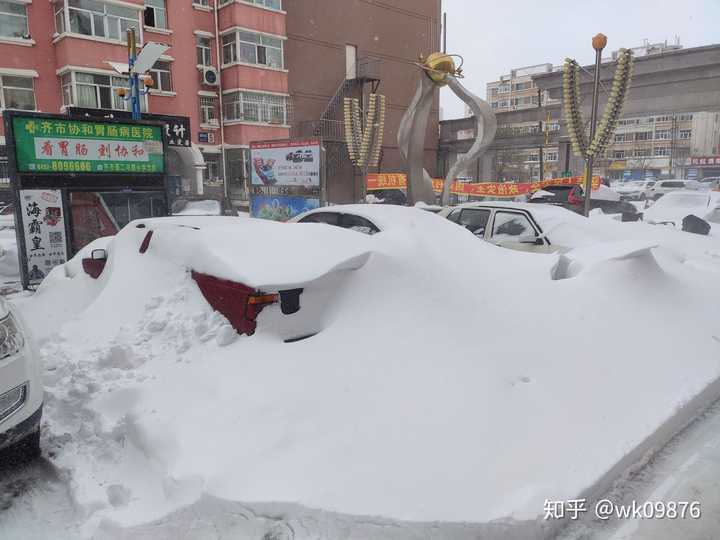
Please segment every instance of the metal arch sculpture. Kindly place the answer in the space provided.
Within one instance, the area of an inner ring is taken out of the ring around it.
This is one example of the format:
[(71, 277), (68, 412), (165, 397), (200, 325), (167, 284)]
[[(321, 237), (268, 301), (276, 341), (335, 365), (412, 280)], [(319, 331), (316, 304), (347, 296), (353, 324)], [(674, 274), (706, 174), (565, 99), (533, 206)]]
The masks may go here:
[(455, 177), (465, 171), (487, 148), (494, 139), (497, 127), (495, 115), (488, 103), (468, 91), (458, 80), (462, 75), (461, 65), (456, 67), (452, 56), (444, 53), (433, 53), (416, 65), (423, 71), (415, 95), (401, 121), (398, 131), (398, 143), (402, 155), (408, 165), (407, 199), (411, 205), (421, 201), (433, 205), (436, 201), (431, 178), (423, 166), (424, 143), (428, 119), (436, 89), (446, 85), (474, 112), (476, 124), (476, 138), (469, 151), (450, 168), (444, 180), (442, 196), (442, 205), (448, 204), (450, 186)]

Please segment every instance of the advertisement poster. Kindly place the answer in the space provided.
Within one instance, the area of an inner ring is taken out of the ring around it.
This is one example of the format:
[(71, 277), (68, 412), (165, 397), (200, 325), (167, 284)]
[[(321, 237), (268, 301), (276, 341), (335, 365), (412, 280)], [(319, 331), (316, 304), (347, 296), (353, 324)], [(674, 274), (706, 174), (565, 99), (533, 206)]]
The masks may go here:
[(164, 163), (162, 129), (157, 126), (151, 126), (15, 116), (12, 121), (15, 140), (15, 151), (18, 173), (112, 173), (116, 174), (137, 173), (164, 174)]
[(320, 141), (313, 139), (292, 141), (285, 140), (262, 142), (254, 142), (250, 144), (251, 162), (251, 184), (257, 186), (275, 186), (320, 187)]
[(285, 196), (256, 196), (252, 197), (251, 206), (251, 216), (264, 219), (269, 219), (277, 221), (285, 221), (306, 211), (318, 208), (320, 205), (320, 200), (316, 198), (312, 198)]
[(22, 222), (22, 234), (24, 238), (26, 271), (30, 285), (37, 285), (45, 278), (52, 268), (66, 262), (67, 256), (66, 234), (61, 191), (57, 190), (20, 190), (19, 194), (21, 213), (19, 217)]

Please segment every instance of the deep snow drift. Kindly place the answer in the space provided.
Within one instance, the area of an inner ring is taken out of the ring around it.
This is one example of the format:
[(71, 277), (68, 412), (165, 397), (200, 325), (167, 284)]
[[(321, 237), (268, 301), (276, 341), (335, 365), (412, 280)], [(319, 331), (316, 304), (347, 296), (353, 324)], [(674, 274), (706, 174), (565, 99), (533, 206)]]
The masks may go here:
[[(558, 256), (513, 252), (483, 242), (456, 225), (424, 211), (404, 207), (402, 225), (372, 236), (316, 224), (284, 224), (232, 218), (192, 218), (191, 227), (157, 228), (150, 247), (142, 256), (137, 250), (147, 230), (128, 225), (109, 245), (110, 262), (97, 282), (81, 272), (77, 259), (54, 270), (33, 298), (23, 299), (19, 307), (44, 338), (47, 393), (46, 420), (57, 447), (53, 463), (70, 471), (75, 499), (88, 516), (85, 533), (91, 535), (103, 518), (128, 526), (155, 519), (207, 495), (247, 502), (292, 502), (333, 511), (419, 521), (535, 520), (542, 515), (544, 499), (574, 499), (720, 375), (720, 284), (712, 275), (690, 266), (673, 250), (658, 258), (648, 249), (633, 257), (597, 261), (569, 279), (551, 279)], [(236, 337), (223, 317), (212, 311), (187, 270), (203, 264), (202, 271), (228, 277), (267, 275), (312, 277), (334, 269), (343, 273), (343, 286), (328, 304), (329, 323), (316, 337), (286, 344), (262, 327), (273, 312), (261, 312), (256, 335)], [(337, 263), (369, 252), (368, 258), (351, 270)], [(68, 319), (60, 328), (52, 320)]]

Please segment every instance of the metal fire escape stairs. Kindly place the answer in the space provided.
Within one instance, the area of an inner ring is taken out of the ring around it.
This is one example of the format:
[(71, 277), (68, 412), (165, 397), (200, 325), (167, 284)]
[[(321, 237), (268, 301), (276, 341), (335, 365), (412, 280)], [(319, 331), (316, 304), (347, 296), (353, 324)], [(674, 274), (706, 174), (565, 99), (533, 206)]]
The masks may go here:
[(379, 59), (361, 59), (356, 62), (355, 77), (344, 79), (322, 113), (319, 120), (313, 127), (313, 136), (321, 138), (326, 149), (325, 164), (325, 173), (327, 178), (337, 178), (346, 177), (353, 179), (362, 172), (351, 163), (345, 139), (344, 104), (345, 97), (354, 97), (360, 100), (361, 106), (364, 110), (368, 94), (376, 92), (380, 84), (379, 69)]

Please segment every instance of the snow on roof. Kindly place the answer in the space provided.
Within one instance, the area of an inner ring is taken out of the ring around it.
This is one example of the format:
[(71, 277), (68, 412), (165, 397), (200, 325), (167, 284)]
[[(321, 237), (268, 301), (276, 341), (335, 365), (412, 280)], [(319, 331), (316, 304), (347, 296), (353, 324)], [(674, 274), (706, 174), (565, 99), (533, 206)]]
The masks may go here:
[(303, 216), (311, 214), (328, 212), (337, 213), (348, 213), (363, 217), (371, 221), (382, 230), (386, 230), (395, 227), (405, 227), (412, 226), (422, 220), (423, 223), (436, 223), (436, 221), (424, 221), (427, 220), (436, 220), (440, 217), (420, 208), (386, 204), (349, 204), (345, 205), (336, 205), (324, 207), (312, 210), (295, 219), (299, 219)]

